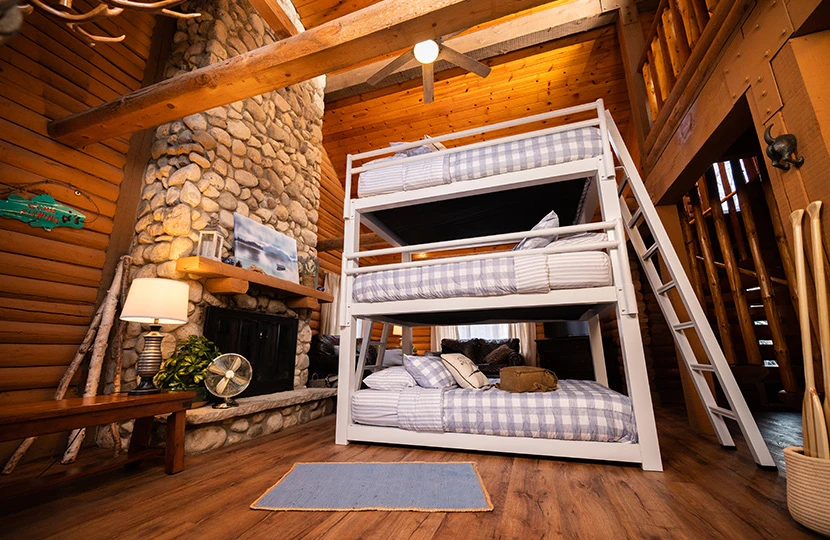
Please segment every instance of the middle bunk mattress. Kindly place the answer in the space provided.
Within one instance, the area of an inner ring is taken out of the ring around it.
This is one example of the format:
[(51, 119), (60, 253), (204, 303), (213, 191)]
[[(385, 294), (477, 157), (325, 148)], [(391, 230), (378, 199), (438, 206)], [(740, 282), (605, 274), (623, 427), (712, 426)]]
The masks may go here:
[[(610, 258), (607, 253), (600, 251), (583, 251), (579, 252), (530, 255), (447, 263), (366, 273), (356, 276), (353, 291), (353, 301), (366, 303), (419, 299), (495, 296), (515, 294), (547, 293), (559, 289), (573, 289), (608, 286), (612, 281)], [(584, 233), (553, 241), (544, 247), (579, 245), (607, 241), (607, 235), (603, 233)]]

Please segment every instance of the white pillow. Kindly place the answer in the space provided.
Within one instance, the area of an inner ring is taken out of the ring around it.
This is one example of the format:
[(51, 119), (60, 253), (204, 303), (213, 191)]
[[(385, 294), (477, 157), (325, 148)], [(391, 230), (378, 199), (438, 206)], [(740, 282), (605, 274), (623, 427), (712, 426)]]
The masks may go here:
[(402, 367), (392, 367), (378, 371), (366, 377), (363, 382), (370, 388), (375, 390), (398, 391), (403, 390), (404, 388), (417, 386), (415, 379)]
[[(513, 248), (515, 250), (525, 250), (545, 247), (557, 238), (557, 235), (546, 236), (529, 238), (524, 238), (518, 245)], [(552, 210), (535, 225), (531, 230), (534, 231), (542, 229), (554, 228), (559, 227), (559, 219), (557, 214)]]
[(441, 354), (442, 361), (445, 366), (450, 372), (457, 383), (462, 388), (481, 388), (488, 384), (488, 379), (478, 368), (473, 361), (464, 355), (459, 353)]

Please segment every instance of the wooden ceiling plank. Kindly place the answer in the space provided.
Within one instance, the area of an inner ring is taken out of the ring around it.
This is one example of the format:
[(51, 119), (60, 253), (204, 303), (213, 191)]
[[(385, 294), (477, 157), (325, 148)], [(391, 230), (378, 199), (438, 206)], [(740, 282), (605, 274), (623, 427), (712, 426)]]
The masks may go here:
[[(537, 12), (471, 33), (458, 36), (445, 40), (444, 44), (463, 54), (489, 47), (538, 32), (548, 32), (551, 40), (564, 36), (559, 29), (569, 28), (569, 32), (575, 33), (587, 29), (575, 23), (599, 16), (609, 10), (602, 6), (600, 0), (577, 0), (564, 4), (557, 4), (546, 10)], [(331, 93), (364, 83), (374, 73), (380, 70), (388, 60), (383, 60), (344, 72), (329, 76), (326, 85), (326, 92)], [(405, 65), (394, 72), (403, 71), (412, 67), (412, 65)]]
[(400, 49), (418, 41), (437, 38), (521, 10), (543, 4), (546, 0), (492, 0), (472, 4), (465, 0), (386, 0), (286, 39), (207, 67), (188, 72), (133, 92), (109, 102), (50, 124), (50, 134), (62, 142), (75, 146), (85, 145), (133, 132), (300, 82)]
[(287, 12), (284, 2), (289, 2), (289, 0), (250, 0), (251, 4), (263, 19), (271, 28), (275, 33), (279, 39), (285, 39), (298, 34), (304, 30), (297, 26)]

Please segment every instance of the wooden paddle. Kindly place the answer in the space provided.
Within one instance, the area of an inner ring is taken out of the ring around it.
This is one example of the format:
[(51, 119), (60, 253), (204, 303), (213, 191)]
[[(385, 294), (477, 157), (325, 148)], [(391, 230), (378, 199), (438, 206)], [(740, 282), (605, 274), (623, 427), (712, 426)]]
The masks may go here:
[(825, 396), (822, 414), (827, 431), (830, 431), (830, 391), (830, 310), (828, 304), (824, 264), (823, 238), (820, 217), (822, 201), (814, 201), (808, 205), (806, 211), (810, 218), (812, 244), (814, 257), (814, 279), (816, 283), (816, 295), (818, 311), (821, 355), (822, 359), (824, 391)]
[(826, 459), (830, 460), (830, 443), (828, 440), (828, 430), (823, 420), (825, 416), (822, 407), (821, 402), (815, 388), (810, 388), (811, 411), (814, 421), (816, 442), (815, 453), (815, 457), (822, 459)]
[(805, 256), (803, 242), (802, 225), (804, 210), (795, 210), (790, 216), (793, 228), (794, 250), (798, 299), (798, 307), (800, 330), (802, 344), (805, 384), (805, 391), (802, 408), (803, 446), (805, 456), (814, 457), (817, 446), (813, 408), (810, 390), (815, 388), (811, 346), (810, 323), (806, 281)]

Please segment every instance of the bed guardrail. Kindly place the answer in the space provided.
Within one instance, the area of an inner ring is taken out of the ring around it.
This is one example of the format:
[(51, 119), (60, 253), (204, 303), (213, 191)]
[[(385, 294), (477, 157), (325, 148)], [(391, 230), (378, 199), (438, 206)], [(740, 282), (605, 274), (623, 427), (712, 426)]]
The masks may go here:
[[(423, 244), (411, 245), (344, 254), (344, 258), (350, 260), (371, 257), (419, 252), (434, 252), (458, 249), (482, 247), (509, 243), (519, 241), (525, 238), (534, 238), (555, 235), (568, 235), (594, 231), (608, 231), (617, 229), (617, 221), (591, 223), (521, 232), (509, 233)], [(346, 275), (353, 275), (386, 270), (407, 268), (476, 260), (544, 254), (565, 253), (619, 248), (622, 242), (618, 239), (575, 245), (489, 253), (378, 265), (346, 269)]]
[[(354, 174), (405, 163), (411, 163), (435, 157), (524, 139), (586, 127), (599, 127), (603, 133), (603, 146), (608, 147), (605, 133), (603, 100), (601, 98), (590, 103), (494, 124), (438, 136), (419, 141), (405, 143), (391, 147), (387, 147), (356, 154), (347, 154), (344, 212), (344, 218), (348, 219), (350, 213), (349, 209), (351, 200), (352, 178)], [(596, 111), (597, 117), (588, 120), (570, 123), (558, 126), (480, 142), (416, 156), (410, 156), (379, 164), (369, 164), (357, 167), (352, 166), (354, 162), (385, 155), (455, 139), (461, 139), (500, 130), (591, 111)]]
[[(520, 232), (502, 234), (414, 245), (387, 248), (344, 254), (344, 271), (346, 278), (343, 289), (345, 294), (350, 294), (354, 280), (357, 275), (391, 270), (422, 267), (451, 263), (542, 255), (607, 250), (610, 257), (627, 256), (622, 220), (615, 220)], [(512, 243), (523, 239), (555, 235), (559, 237), (593, 231), (610, 233), (608, 240), (565, 246), (556, 246), (514, 251), (505, 251), (411, 261), (411, 255), (415, 252), (436, 252)], [(361, 258), (382, 256), (400, 254), (403, 262), (363, 267), (355, 266)], [(623, 309), (636, 314), (636, 301), (633, 291), (615, 282), (615, 286), (620, 287), (625, 296)], [(348, 308), (352, 301), (344, 297), (342, 307), (344, 316), (348, 316)]]

